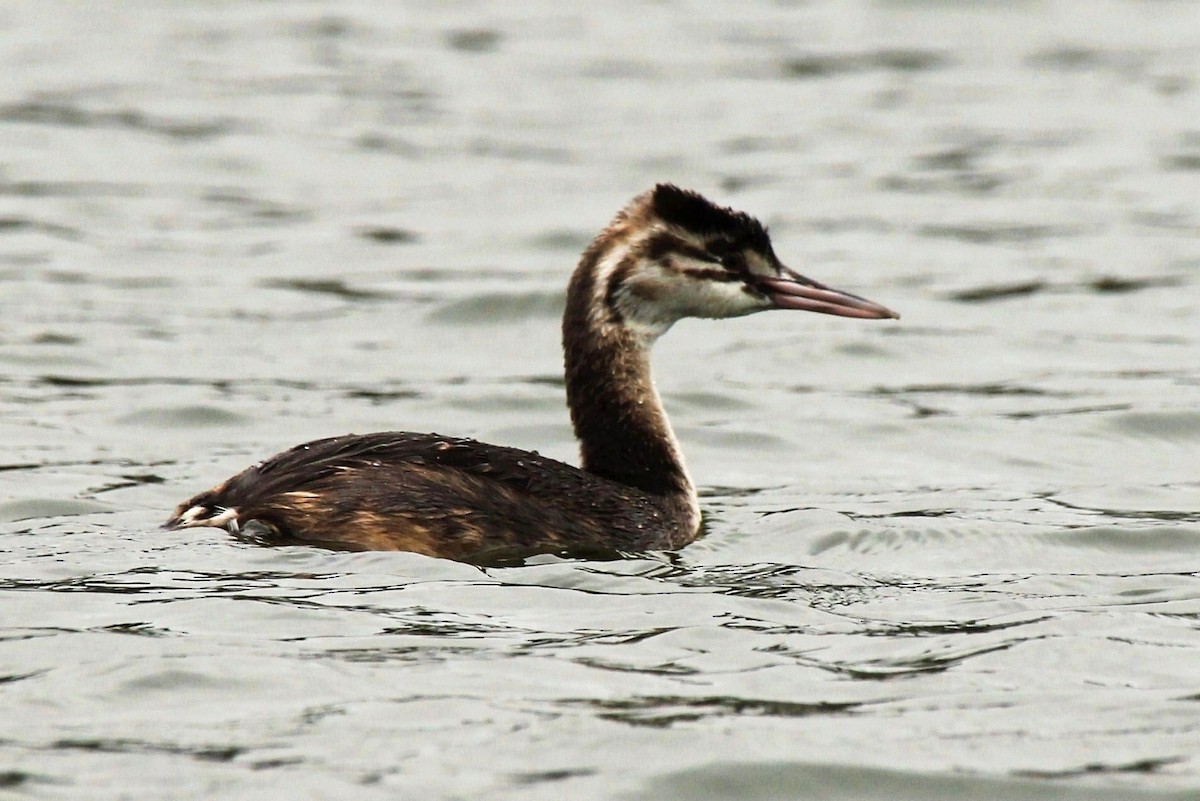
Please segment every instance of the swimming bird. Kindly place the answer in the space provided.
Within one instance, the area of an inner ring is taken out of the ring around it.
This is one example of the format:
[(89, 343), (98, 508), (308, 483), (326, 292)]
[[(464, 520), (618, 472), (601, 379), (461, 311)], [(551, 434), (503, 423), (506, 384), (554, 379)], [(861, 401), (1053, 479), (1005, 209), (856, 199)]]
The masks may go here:
[(497, 554), (678, 550), (696, 538), (702, 521), (696, 490), (650, 374), (650, 347), (680, 318), (731, 318), (776, 308), (868, 319), (898, 318), (894, 311), (871, 301), (821, 284), (789, 269), (776, 256), (766, 228), (755, 218), (668, 183), (636, 196), (587, 247), (569, 282), (562, 324), (567, 403), (581, 455), (579, 468), (528, 451), (437, 434), (398, 432), (340, 436), (304, 443), (256, 464), (179, 505), (164, 527), (214, 526), (238, 533), (253, 520), (269, 540), (355, 550), (402, 550), (466, 561), (481, 561)]

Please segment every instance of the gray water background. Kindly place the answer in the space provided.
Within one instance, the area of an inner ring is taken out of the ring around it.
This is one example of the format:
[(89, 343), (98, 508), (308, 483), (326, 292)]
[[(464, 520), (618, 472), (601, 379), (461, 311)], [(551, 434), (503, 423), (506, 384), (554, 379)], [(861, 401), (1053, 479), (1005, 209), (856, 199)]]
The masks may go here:
[[(0, 796), (19, 798), (663, 798), (1180, 799), (1200, 796), (1200, 5), (1188, 2), (333, 2), (142, 2), (4, 3), (0, 26)], [(659, 344), (655, 373), (703, 495), (708, 535), (679, 554), (601, 563), (544, 558), (522, 567), (485, 569), (408, 554), (258, 547), (213, 530), (159, 531), (173, 505), (265, 455), (315, 436), (398, 428), (473, 436), (575, 460), (562, 394), (557, 318), (564, 282), (585, 243), (633, 195), (665, 179), (762, 216), (790, 266), (900, 310), (896, 324), (777, 313), (732, 322), (683, 322)]]

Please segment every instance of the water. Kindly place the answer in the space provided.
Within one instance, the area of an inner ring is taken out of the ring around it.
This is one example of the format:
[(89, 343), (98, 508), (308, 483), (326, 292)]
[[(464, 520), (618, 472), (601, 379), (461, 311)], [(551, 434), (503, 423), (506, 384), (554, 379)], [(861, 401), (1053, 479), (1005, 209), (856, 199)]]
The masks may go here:
[[(0, 11), (0, 546), (0, 794), (17, 798), (662, 798), (1183, 799), (1200, 795), (1200, 200), (1200, 8), (1187, 2), (610, 3), (591, 9), (555, 3), (146, 3), (10, 4)], [(468, 435), (575, 459), (562, 401), (557, 325), (561, 289), (581, 247), (630, 196), (669, 179), (764, 217), (791, 266), (899, 309), (904, 320), (880, 324), (789, 314), (677, 326), (655, 355), (658, 380), (705, 498), (707, 537), (679, 553), (601, 563), (540, 558), (523, 567), (485, 569), (406, 554), (260, 548), (211, 530), (158, 530), (173, 505), (266, 454), (315, 436), (400, 428)]]

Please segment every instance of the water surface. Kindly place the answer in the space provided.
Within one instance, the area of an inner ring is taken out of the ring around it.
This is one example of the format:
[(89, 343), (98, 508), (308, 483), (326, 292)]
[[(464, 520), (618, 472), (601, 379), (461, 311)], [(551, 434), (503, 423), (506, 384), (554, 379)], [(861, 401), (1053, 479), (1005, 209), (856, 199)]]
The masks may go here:
[[(97, 12), (90, 4), (25, 4), (0, 10), (0, 510), (0, 787), (13, 797), (294, 798), (725, 798), (1184, 799), (1200, 790), (1200, 124), (1200, 11), (1186, 2), (612, 3), (590, 10), (549, 2), (174, 4), (144, 0)], [(606, 563), (539, 558), (523, 566), (485, 569), (407, 554), (262, 548), (211, 530), (159, 531), (175, 503), (269, 453), (316, 436), (399, 428), (465, 435), (576, 458), (563, 404), (557, 324), (562, 286), (582, 247), (632, 195), (663, 179), (761, 215), (790, 266), (899, 309), (904, 320), (876, 325), (803, 314), (681, 324), (658, 347), (656, 375), (704, 497), (707, 536), (685, 550)]]

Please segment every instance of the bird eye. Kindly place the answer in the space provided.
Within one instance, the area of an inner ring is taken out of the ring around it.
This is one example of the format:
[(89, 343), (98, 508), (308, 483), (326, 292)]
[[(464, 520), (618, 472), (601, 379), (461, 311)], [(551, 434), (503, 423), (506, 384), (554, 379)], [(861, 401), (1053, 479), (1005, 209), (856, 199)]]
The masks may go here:
[(746, 271), (746, 258), (743, 250), (730, 248), (720, 259), (722, 266), (731, 272), (736, 273), (742, 273)]
[(726, 239), (716, 239), (707, 243), (707, 248), (708, 252), (718, 259), (723, 260), (731, 251), (733, 247), (732, 243)]

